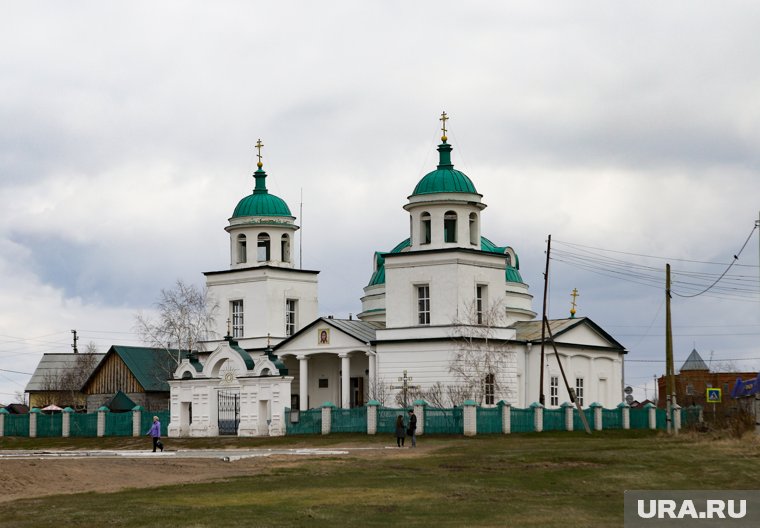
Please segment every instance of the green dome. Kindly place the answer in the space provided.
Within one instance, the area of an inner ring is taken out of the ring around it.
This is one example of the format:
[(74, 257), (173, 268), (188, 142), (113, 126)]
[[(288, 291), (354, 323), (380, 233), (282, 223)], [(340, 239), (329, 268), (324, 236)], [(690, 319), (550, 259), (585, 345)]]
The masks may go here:
[(254, 174), (256, 181), (255, 189), (252, 194), (243, 198), (237, 205), (232, 216), (234, 218), (252, 216), (292, 216), (290, 209), (284, 200), (268, 192), (265, 183), (266, 173), (260, 167)]
[(417, 195), (437, 193), (464, 193), (477, 194), (475, 187), (469, 177), (462, 172), (453, 168), (450, 157), (452, 146), (445, 142), (438, 146), (439, 156), (439, 164), (436, 169), (423, 177), (418, 183), (413, 191), (412, 195)]

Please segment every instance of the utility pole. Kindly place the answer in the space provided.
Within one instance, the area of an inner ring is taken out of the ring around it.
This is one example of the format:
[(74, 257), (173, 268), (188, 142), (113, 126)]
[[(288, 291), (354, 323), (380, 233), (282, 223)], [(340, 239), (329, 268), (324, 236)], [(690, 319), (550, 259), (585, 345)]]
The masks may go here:
[(302, 256), (303, 240), (303, 190), (301, 187), (300, 196), (299, 217), (300, 221), (299, 246), (299, 269), (303, 269), (303, 261)]
[(674, 374), (672, 333), (671, 304), (671, 270), (669, 262), (666, 266), (666, 364), (666, 413), (667, 433), (677, 434), (678, 432), (672, 420), (672, 409), (677, 405)]
[(73, 342), (72, 346), (74, 354), (78, 353), (77, 343), (78, 339), (77, 335), (77, 331), (73, 329), (71, 332), (73, 335)]
[(539, 402), (542, 406), (545, 405), (544, 382), (545, 345), (545, 337), (546, 327), (548, 326), (547, 311), (548, 274), (549, 272), (550, 250), (551, 244), (551, 234), (549, 234), (547, 242), (546, 263), (544, 277), (543, 307), (542, 312), (541, 352), (540, 361), (540, 385)]

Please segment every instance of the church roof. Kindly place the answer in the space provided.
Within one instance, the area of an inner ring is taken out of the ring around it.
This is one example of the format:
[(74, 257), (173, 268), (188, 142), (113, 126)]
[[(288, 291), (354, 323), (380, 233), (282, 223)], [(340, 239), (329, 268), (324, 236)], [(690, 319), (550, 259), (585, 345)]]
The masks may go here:
[(709, 367), (704, 361), (695, 348), (694, 348), (682, 366), (680, 370), (681, 372), (686, 371), (709, 371)]
[(425, 175), (418, 183), (413, 191), (412, 195), (418, 195), (438, 193), (460, 193), (477, 194), (475, 187), (469, 177), (459, 170), (454, 169), (450, 156), (452, 148), (445, 140), (438, 146), (439, 156), (439, 162), (437, 169)]
[[(367, 286), (373, 286), (385, 283), (385, 266), (384, 268), (385, 259), (384, 254), (393, 254), (400, 253), (411, 246), (410, 238), (407, 238), (394, 247), (392, 250), (387, 253), (375, 252), (375, 258), (376, 262), (375, 269)], [(506, 267), (505, 276), (506, 282), (522, 283), (523, 281), (519, 271), (519, 260), (515, 253), (515, 263)], [(481, 250), (488, 253), (505, 254), (506, 247), (497, 246), (487, 238), (481, 236)]]
[(255, 216), (292, 216), (290, 209), (284, 200), (270, 193), (266, 187), (265, 180), (267, 176), (266, 172), (260, 167), (254, 174), (256, 183), (252, 194), (245, 197), (238, 203), (233, 213), (232, 218)]
[[(610, 347), (625, 351), (625, 347), (590, 319), (586, 317), (580, 317), (578, 318), (570, 318), (549, 320), (549, 326), (552, 334), (555, 338), (567, 332), (580, 325), (587, 325), (609, 342)], [(519, 321), (510, 326), (516, 329), (516, 339), (519, 341), (531, 342), (535, 344), (541, 344), (542, 330), (541, 320), (534, 320), (532, 321)], [(547, 331), (545, 339), (549, 340), (549, 334)]]

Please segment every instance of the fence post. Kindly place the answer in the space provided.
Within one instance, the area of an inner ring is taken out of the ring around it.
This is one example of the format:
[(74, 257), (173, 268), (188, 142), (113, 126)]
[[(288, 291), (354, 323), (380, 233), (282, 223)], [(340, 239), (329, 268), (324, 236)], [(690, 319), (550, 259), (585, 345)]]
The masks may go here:
[(622, 429), (626, 430), (630, 429), (630, 405), (626, 402), (621, 402), (616, 408), (620, 409), (621, 415)]
[(4, 435), (5, 420), (5, 416), (9, 414), (9, 412), (4, 408), (0, 408), (0, 437), (3, 437)]
[(323, 404), (321, 408), (322, 410), (322, 435), (326, 435), (330, 434), (331, 430), (331, 421), (332, 409), (336, 407), (334, 404), (328, 401)]
[(97, 411), (98, 415), (97, 416), (97, 437), (101, 437), (105, 436), (106, 422), (106, 413), (111, 411), (105, 406), (101, 406)]
[(544, 406), (538, 402), (533, 402), (530, 406), (534, 411), (534, 428), (536, 432), (543, 432), (543, 410)]
[(477, 404), (474, 400), (468, 399), (463, 402), (463, 434), (466, 436), (475, 436), (477, 433), (477, 412), (476, 410)]
[(565, 425), (565, 429), (568, 431), (573, 431), (574, 422), (573, 417), (573, 413), (574, 405), (568, 402), (564, 402), (560, 407), (564, 409)]
[(376, 400), (370, 400), (367, 404), (367, 431), (368, 435), (375, 435), (377, 432), (377, 409), (380, 404), (380, 402)]
[(29, 438), (33, 438), (37, 436), (37, 417), (42, 411), (38, 408), (32, 408), (29, 413)]
[(62, 410), (62, 437), (70, 437), (70, 429), (71, 413), (75, 412), (71, 407), (67, 407)]
[(648, 425), (649, 429), (656, 429), (656, 406), (650, 402), (643, 407), (648, 410)]
[(138, 437), (142, 435), (141, 426), (141, 415), (143, 410), (143, 406), (137, 405), (132, 409), (132, 437)]
[(419, 399), (414, 401), (413, 405), (414, 407), (414, 412), (417, 417), (417, 427), (415, 432), (415, 436), (422, 436), (424, 433), (425, 413), (426, 407), (428, 404), (425, 400)]
[(501, 408), (502, 416), (502, 434), (511, 434), (511, 405), (502, 400), (498, 402), (498, 406)]
[(673, 413), (674, 433), (677, 435), (681, 427), (681, 407), (676, 403), (672, 408)]
[(594, 417), (594, 429), (600, 432), (603, 428), (602, 417), (602, 405), (597, 402), (593, 402), (588, 406), (593, 409)]

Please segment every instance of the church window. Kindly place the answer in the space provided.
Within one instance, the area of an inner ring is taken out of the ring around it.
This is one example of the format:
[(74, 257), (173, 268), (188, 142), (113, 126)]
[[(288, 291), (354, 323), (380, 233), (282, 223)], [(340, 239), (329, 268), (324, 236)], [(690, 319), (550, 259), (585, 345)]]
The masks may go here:
[(244, 336), (244, 323), (243, 304), (243, 300), (231, 300), (232, 326), (232, 337), (241, 338)]
[(269, 234), (263, 233), (258, 235), (257, 258), (258, 261), (261, 262), (269, 261), (271, 256), (270, 249), (270, 239)]
[(290, 242), (288, 234), (283, 234), (281, 240), (281, 253), (283, 262), (290, 262)]
[(584, 405), (584, 378), (576, 378), (576, 385), (575, 389), (577, 401), (580, 406)]
[(243, 263), (247, 262), (246, 235), (240, 234), (237, 238), (237, 263)]
[(470, 243), (472, 245), (478, 245), (478, 231), (477, 218), (477, 214), (473, 212), (469, 216), (469, 221)]
[(558, 376), (550, 376), (550, 406), (559, 406), (559, 396), (558, 398), (559, 387)]
[(418, 309), (418, 324), (423, 325), (430, 325), (430, 292), (429, 285), (421, 285), (417, 287)]
[(421, 244), (431, 244), (431, 217), (429, 213), (423, 212), (421, 215), (421, 234), (420, 232), (421, 240)]
[(297, 299), (286, 299), (286, 319), (285, 323), (286, 329), (286, 336), (292, 336), (296, 331)]
[(476, 324), (480, 325), (488, 323), (486, 320), (485, 309), (487, 301), (486, 295), (487, 295), (487, 285), (476, 285), (475, 310), (475, 314)]
[(448, 243), (453, 243), (457, 242), (457, 214), (453, 211), (447, 211), (444, 216), (444, 241)]
[(490, 373), (485, 376), (484, 385), (484, 403), (487, 405), (493, 405), (495, 402), (495, 375), (492, 373)]

